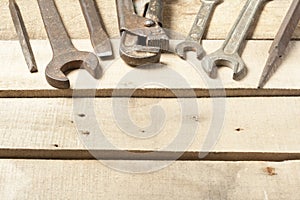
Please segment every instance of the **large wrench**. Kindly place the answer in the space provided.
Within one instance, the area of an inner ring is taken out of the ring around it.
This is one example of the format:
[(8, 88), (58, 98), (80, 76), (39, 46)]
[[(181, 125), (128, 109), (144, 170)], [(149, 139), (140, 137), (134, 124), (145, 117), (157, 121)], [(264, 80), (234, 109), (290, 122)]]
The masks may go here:
[(159, 62), (161, 54), (161, 50), (169, 50), (169, 39), (162, 27), (162, 10), (163, 4), (162, 0), (150, 0), (148, 9), (145, 17), (137, 15), (135, 11), (133, 1), (131, 0), (116, 0), (118, 16), (119, 26), (121, 34), (120, 55), (123, 60), (128, 64), (132, 66), (137, 66), (142, 65), (148, 63), (155, 63)]
[(186, 37), (185, 41), (177, 45), (175, 50), (176, 52), (181, 58), (186, 59), (186, 52), (189, 51), (195, 51), (197, 54), (197, 56), (200, 60), (204, 55), (205, 57), (205, 51), (202, 46), (201, 43), (203, 37), (206, 30), (206, 28), (213, 14), (213, 12), (217, 4), (221, 2), (221, 0), (201, 0), (201, 6), (194, 23), (187, 38)]
[(271, 0), (247, 0), (247, 1), (238, 18), (230, 33), (224, 43), (222, 48), (211, 54), (204, 57), (202, 64), (203, 67), (210, 77), (214, 77), (216, 73), (216, 68), (220, 66), (224, 66), (232, 68), (234, 73), (233, 78), (235, 80), (240, 80), (244, 78), (247, 73), (247, 69), (245, 64), (243, 60), (240, 55), (245, 40), (248, 35), (250, 28), (254, 22), (257, 16), (261, 10), (265, 2), (269, 1)]
[(39, 7), (41, 12), (42, 16), (49, 40), (51, 44), (53, 52), (53, 57), (51, 61), (46, 68), (46, 78), (49, 84), (54, 87), (62, 89), (66, 89), (70, 87), (70, 83), (68, 78), (64, 74), (74, 69), (77, 69), (82, 67), (86, 69), (94, 78), (99, 78), (101, 74), (101, 70), (98, 58), (93, 53), (87, 52), (78, 51), (74, 46), (66, 30), (56, 6), (54, 0), (38, 0)]

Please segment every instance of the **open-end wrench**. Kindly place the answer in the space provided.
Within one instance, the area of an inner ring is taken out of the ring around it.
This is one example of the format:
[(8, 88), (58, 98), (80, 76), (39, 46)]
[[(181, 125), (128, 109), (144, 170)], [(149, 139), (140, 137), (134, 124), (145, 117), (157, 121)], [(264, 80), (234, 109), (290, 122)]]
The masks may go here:
[(221, 2), (221, 0), (201, 0), (201, 6), (194, 23), (188, 36), (185, 40), (185, 41), (177, 45), (175, 50), (176, 52), (181, 58), (186, 59), (186, 52), (189, 51), (194, 51), (197, 53), (197, 57), (200, 59), (205, 56), (205, 51), (202, 46), (201, 43), (203, 37), (206, 30), (206, 28), (213, 14), (213, 12), (217, 4)]
[(222, 48), (211, 54), (204, 57), (202, 64), (203, 67), (210, 77), (215, 77), (217, 67), (224, 66), (232, 68), (234, 74), (233, 77), (234, 80), (240, 80), (245, 77), (247, 73), (247, 69), (245, 64), (243, 60), (240, 55), (245, 40), (249, 33), (250, 28), (255, 21), (256, 17), (260, 12), (265, 2), (269, 1), (271, 0), (247, 0), (247, 1), (238, 18), (230, 33), (224, 43)]
[(87, 52), (78, 51), (74, 46), (66, 30), (59, 13), (54, 0), (38, 0), (39, 7), (41, 12), (42, 16), (49, 40), (51, 44), (53, 52), (53, 57), (51, 61), (46, 68), (46, 78), (49, 84), (54, 87), (62, 89), (66, 89), (70, 87), (70, 83), (68, 78), (64, 74), (74, 69), (77, 69), (82, 67), (88, 71), (94, 78), (99, 78), (101, 74), (101, 70), (98, 58), (93, 53)]
[(98, 12), (97, 7), (95, 0), (79, 0), (82, 10), (84, 16), (89, 30), (90, 36), (91, 41), (95, 52), (97, 56), (101, 58), (105, 58), (113, 56), (112, 48), (109, 37), (106, 32), (100, 15)]
[(169, 39), (165, 32), (161, 26), (162, 22), (162, 8), (163, 4), (161, 0), (150, 0), (148, 8), (145, 17), (137, 15), (135, 12), (134, 7), (132, 0), (116, 0), (118, 14), (119, 24), (121, 34), (120, 55), (123, 60), (128, 64), (132, 66), (136, 66), (141, 65), (148, 63), (154, 63), (159, 62), (162, 50), (169, 50)]

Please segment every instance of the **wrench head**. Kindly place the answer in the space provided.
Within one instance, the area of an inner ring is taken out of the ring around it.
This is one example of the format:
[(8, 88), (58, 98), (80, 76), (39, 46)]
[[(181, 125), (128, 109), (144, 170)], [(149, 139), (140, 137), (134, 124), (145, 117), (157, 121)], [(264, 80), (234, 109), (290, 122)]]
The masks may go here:
[(88, 52), (77, 51), (73, 51), (68, 53), (62, 54), (53, 58), (49, 64), (47, 65), (45, 74), (47, 80), (50, 85), (56, 88), (61, 89), (66, 89), (70, 88), (70, 84), (69, 80), (66, 75), (69, 72), (76, 69), (82, 68), (88, 71), (93, 77), (97, 79), (100, 78), (102, 71), (97, 56), (92, 53)]
[(120, 50), (119, 49), (120, 56), (127, 64), (134, 67), (146, 64), (153, 63), (157, 63), (160, 61), (161, 53), (161, 49), (158, 47), (147, 46), (139, 45), (138, 36), (133, 35), (125, 31), (124, 30), (121, 37)]
[(143, 51), (142, 48), (144, 47), (135, 46), (137, 47), (133, 47), (130, 49), (126, 48), (125, 51), (121, 46), (120, 51), (120, 57), (129, 65), (133, 67), (135, 67), (151, 63), (159, 63), (160, 61), (161, 54), (159, 51), (155, 52)]
[(215, 52), (204, 57), (202, 61), (202, 67), (211, 78), (215, 78), (217, 75), (217, 68), (223, 66), (231, 68), (233, 71), (233, 79), (237, 81), (243, 79), (247, 74), (247, 69), (245, 64), (241, 57), (240, 57), (238, 53), (230, 54), (230, 55), (223, 52), (223, 50), (222, 49)]
[(192, 51), (196, 52), (197, 56), (198, 59), (202, 59), (205, 55), (206, 54), (205, 51), (202, 46), (198, 42), (194, 41), (184, 41), (177, 45), (175, 50), (177, 55), (181, 57), (181, 58), (185, 60), (186, 58), (186, 52), (188, 51)]

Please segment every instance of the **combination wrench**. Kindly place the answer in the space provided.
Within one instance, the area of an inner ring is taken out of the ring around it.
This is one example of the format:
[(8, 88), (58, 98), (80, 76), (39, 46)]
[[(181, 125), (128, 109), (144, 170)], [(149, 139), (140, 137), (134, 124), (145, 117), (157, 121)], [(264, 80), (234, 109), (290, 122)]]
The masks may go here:
[(218, 4), (222, 1), (220, 0), (201, 0), (201, 6), (193, 25), (189, 33), (187, 38), (181, 43), (177, 45), (175, 50), (177, 55), (181, 57), (182, 59), (186, 59), (186, 52), (189, 51), (195, 51), (197, 54), (197, 58), (201, 59), (201, 58), (205, 56), (205, 51), (202, 46), (201, 43), (203, 37), (205, 33), (207, 27), (215, 9), (217, 4)]
[(82, 67), (88, 71), (94, 78), (100, 78), (101, 73), (101, 69), (98, 58), (95, 54), (88, 52), (78, 51), (74, 46), (67, 32), (57, 8), (54, 0), (38, 0), (38, 2), (41, 13), (45, 27), (53, 52), (53, 57), (49, 64), (47, 65), (46, 70), (46, 78), (49, 84), (56, 88), (65, 89), (69, 88), (70, 84), (69, 80), (65, 74), (71, 70), (78, 69)]
[(232, 68), (233, 72), (233, 80), (240, 80), (244, 78), (247, 73), (247, 69), (245, 64), (243, 60), (240, 55), (242, 50), (243, 45), (249, 33), (250, 28), (255, 21), (256, 17), (262, 9), (265, 2), (272, 0), (247, 0), (247, 1), (238, 18), (227, 38), (223, 44), (222, 48), (213, 53), (208, 55), (203, 58), (202, 62), (202, 66), (211, 78), (215, 77), (217, 67), (224, 66)]

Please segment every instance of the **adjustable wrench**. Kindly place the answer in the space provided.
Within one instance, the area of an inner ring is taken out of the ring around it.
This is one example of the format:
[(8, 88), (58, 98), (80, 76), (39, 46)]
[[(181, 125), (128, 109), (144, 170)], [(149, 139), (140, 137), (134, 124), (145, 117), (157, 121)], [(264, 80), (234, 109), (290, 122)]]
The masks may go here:
[(197, 56), (200, 60), (204, 55), (205, 57), (205, 51), (202, 46), (201, 43), (204, 34), (206, 30), (206, 28), (213, 14), (213, 12), (217, 4), (221, 2), (221, 0), (201, 0), (201, 6), (194, 23), (188, 36), (185, 40), (185, 41), (177, 45), (175, 50), (176, 52), (181, 58), (186, 59), (186, 52), (189, 51), (195, 51), (197, 54)]
[(134, 6), (132, 0), (116, 0), (118, 14), (119, 24), (121, 34), (120, 55), (123, 60), (128, 64), (132, 66), (136, 66), (141, 65), (148, 63), (154, 63), (159, 62), (162, 49), (163, 50), (169, 50), (169, 39), (165, 32), (161, 26), (162, 22), (162, 0), (150, 0), (148, 9), (145, 17), (139, 16), (135, 13)]
[(243, 45), (251, 27), (255, 20), (255, 18), (261, 10), (265, 2), (269, 1), (271, 0), (247, 0), (247, 1), (238, 18), (230, 33), (224, 43), (222, 48), (211, 54), (204, 57), (202, 64), (203, 67), (210, 77), (214, 77), (216, 72), (216, 68), (220, 66), (224, 66), (232, 68), (234, 73), (233, 78), (235, 80), (240, 80), (244, 78), (247, 73), (247, 69), (243, 60), (240, 55), (240, 51), (242, 50)]
[(99, 62), (97, 56), (89, 52), (85, 52), (79, 51), (74, 47), (70, 38), (66, 30), (56, 6), (54, 0), (38, 0), (39, 7), (41, 12), (42, 16), (49, 40), (51, 44), (53, 52), (53, 57), (51, 61), (46, 68), (46, 78), (49, 84), (56, 88), (65, 89), (69, 88), (70, 84), (68, 79), (65, 74), (70, 71), (76, 69), (83, 67), (95, 78), (99, 78), (101, 74), (101, 70)]

